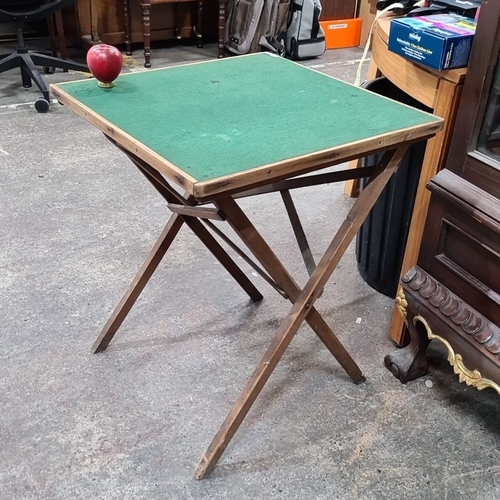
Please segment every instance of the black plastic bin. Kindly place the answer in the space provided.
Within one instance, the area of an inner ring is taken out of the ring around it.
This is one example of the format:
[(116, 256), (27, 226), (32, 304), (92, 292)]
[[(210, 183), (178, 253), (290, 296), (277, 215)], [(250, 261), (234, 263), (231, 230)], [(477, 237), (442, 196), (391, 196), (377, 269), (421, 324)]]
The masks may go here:
[[(359, 271), (364, 280), (374, 289), (386, 295), (394, 298), (396, 295), (409, 228), (426, 145), (425, 141), (410, 146), (402, 161), (400, 166), (385, 188), (372, 210), (357, 234), (356, 243), (356, 255)], [(402, 91), (385, 78), (385, 76), (365, 83), (363, 87), (378, 94), (425, 111), (432, 111)], [(369, 166), (376, 165), (382, 156), (382, 153), (362, 158), (362, 166)], [(361, 190), (367, 181), (363, 179), (361, 183)]]

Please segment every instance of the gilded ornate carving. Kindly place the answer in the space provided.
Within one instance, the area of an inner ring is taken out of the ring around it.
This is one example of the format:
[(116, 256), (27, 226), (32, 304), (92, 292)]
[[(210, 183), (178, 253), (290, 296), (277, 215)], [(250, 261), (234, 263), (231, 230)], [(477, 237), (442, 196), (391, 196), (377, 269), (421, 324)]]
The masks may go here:
[(418, 322), (422, 323), (426, 330), (429, 339), (431, 340), (436, 339), (443, 343), (446, 347), (448, 351), (448, 361), (453, 368), (455, 374), (458, 374), (460, 383), (466, 383), (466, 385), (475, 387), (479, 390), (489, 387), (497, 391), (500, 396), (500, 386), (494, 382), (488, 379), (482, 377), (481, 373), (477, 369), (471, 370), (466, 367), (460, 354), (454, 352), (453, 348), (447, 340), (433, 333), (426, 320), (422, 316), (418, 315), (413, 319), (414, 325)]
[(412, 290), (416, 292), (420, 297), (435, 308), (443, 315), (470, 337), (478, 344), (496, 357), (500, 358), (500, 327), (495, 325), (476, 311), (469, 307), (465, 302), (417, 266), (413, 266), (404, 277), (402, 281)]
[(404, 320), (407, 325), (408, 325), (407, 316), (407, 308), (408, 304), (403, 290), (400, 284), (398, 287), (397, 295), (395, 299), (395, 305), (399, 313), (400, 313)]

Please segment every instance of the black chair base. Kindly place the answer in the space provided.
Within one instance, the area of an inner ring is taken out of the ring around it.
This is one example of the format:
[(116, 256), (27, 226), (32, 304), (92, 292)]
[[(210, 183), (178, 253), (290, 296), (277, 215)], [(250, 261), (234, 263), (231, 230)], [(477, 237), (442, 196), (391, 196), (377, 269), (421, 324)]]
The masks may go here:
[[(27, 88), (31, 87), (33, 81), (44, 95), (35, 102), (35, 107), (40, 113), (49, 110), (50, 97), (48, 88), (36, 66), (43, 66), (45, 73), (52, 73), (52, 69), (59, 68), (65, 70), (72, 70), (89, 72), (87, 66), (67, 61), (63, 50), (61, 38), (64, 38), (62, 24), (61, 9), (74, 3), (74, 0), (0, 0), (0, 23), (12, 23), (17, 33), (17, 51), (0, 60), (0, 73), (16, 68), (20, 68), (23, 86)], [(29, 51), (24, 41), (23, 30), (25, 23), (47, 19), (49, 23), (49, 31), (51, 31), (52, 15), (60, 18), (58, 30), (60, 37), (61, 50), (64, 55), (64, 59)]]
[(46, 84), (36, 66), (42, 66), (46, 74), (50, 73), (52, 68), (56, 68), (66, 70), (73, 70), (85, 72), (89, 72), (87, 65), (72, 62), (36, 52), (28, 52), (16, 52), (0, 60), (0, 73), (19, 67), (21, 71), (22, 83), (25, 88), (31, 87), (33, 81), (43, 94), (43, 100), (46, 101), (46, 105), (38, 100), (35, 103), (35, 108), (40, 112), (44, 112), (48, 110), (48, 106), (50, 102), (50, 95)]

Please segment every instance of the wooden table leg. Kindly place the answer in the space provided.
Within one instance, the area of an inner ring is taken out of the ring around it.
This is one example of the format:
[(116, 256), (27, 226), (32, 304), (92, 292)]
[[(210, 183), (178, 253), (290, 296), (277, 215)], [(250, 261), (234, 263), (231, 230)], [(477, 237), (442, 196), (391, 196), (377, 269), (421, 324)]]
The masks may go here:
[(161, 261), (183, 224), (182, 218), (174, 213), (170, 218), (167, 224), (125, 294), (109, 319), (92, 347), (92, 352), (96, 353), (104, 351), (119, 328)]
[(100, 37), (99, 33), (102, 32), (102, 21), (103, 17), (102, 6), (103, 3), (99, 0), (90, 0), (91, 26), (91, 40), (93, 44), (101, 43)]
[(226, 8), (227, 0), (219, 0), (218, 19), (218, 58), (223, 58), (225, 54), (225, 45), (224, 45), (226, 14)]
[[(253, 301), (261, 300), (263, 296), (197, 217), (182, 214), (174, 213), (170, 219), (132, 283), (93, 345), (92, 350), (95, 353), (104, 351), (129, 312), (159, 264), (184, 223), (197, 235), (200, 240), (225, 268)], [(131, 153), (120, 148), (131, 160), (165, 199), (169, 203), (185, 205), (189, 208), (186, 204), (191, 198), (186, 199), (170, 187), (163, 177), (151, 167)]]
[(254, 302), (263, 299), (262, 295), (235, 262), (219, 244), (208, 230), (198, 218), (190, 216), (181, 215), (184, 221), (213, 255), (219, 261)]
[[(287, 271), (281, 262), (235, 201), (230, 197), (217, 201), (216, 205), (226, 214), (227, 221), (272, 278), (285, 292), (293, 304), (302, 290)], [(364, 378), (359, 368), (318, 312), (313, 307), (307, 319), (311, 327), (338, 361), (355, 383), (363, 382)]]
[[(55, 23), (56, 33), (59, 43), (59, 50), (61, 54), (61, 58), (66, 61), (68, 58), (65, 35), (64, 30), (63, 19), (61, 9), (54, 14), (54, 19)], [(64, 71), (66, 72), (69, 70), (65, 69)]]
[(310, 277), (316, 266), (316, 264), (308, 243), (307, 239), (289, 190), (282, 190), (280, 193), (291, 223), (300, 250), (309, 275)]
[(141, 2), (142, 12), (142, 19), (143, 41), (143, 45), (144, 57), (145, 61), (144, 66), (146, 68), (151, 68), (151, 49), (150, 45), (151, 33), (150, 19), (151, 3), (145, 1)]
[(132, 55), (132, 47), (131, 30), (131, 26), (132, 18), (131, 20), (130, 0), (124, 0), (124, 29), (125, 39), (126, 55)]
[(197, 2), (196, 15), (196, 23), (193, 29), (194, 34), (197, 40), (197, 48), (203, 48), (203, 16), (204, 0), (200, 0)]
[(217, 242), (199, 220), (195, 217), (173, 214), (135, 278), (96, 340), (92, 348), (92, 352), (96, 353), (104, 351), (107, 347), (156, 269), (182, 226), (185, 222), (238, 283), (254, 302), (261, 300), (263, 296), (232, 259)]
[[(388, 181), (399, 165), (408, 146), (406, 145), (385, 154), (371, 181), (363, 191), (349, 213), (302, 291), (297, 295), (298, 288), (279, 261), (276, 263), (281, 274), (285, 274), (286, 278), (282, 281), (276, 276), (276, 280), (290, 296), (294, 304), (244, 389), (234, 404), (224, 422), (195, 469), (195, 477), (201, 479), (213, 469), (273, 371), (303, 321), (315, 312), (313, 304), (330, 277), (345, 251), (354, 237)], [(264, 261), (260, 262), (265, 268), (268, 261), (275, 261), (277, 258), (263, 240), (261, 241), (257, 232), (246, 217), (241, 217), (240, 210), (234, 201), (226, 198), (217, 203), (226, 214), (236, 215), (237, 219), (232, 224), (241, 237), (250, 242), (249, 248), (260, 255), (264, 254)]]
[(183, 220), (207, 248), (219, 261), (254, 302), (263, 299), (262, 295), (235, 262), (225, 251), (201, 221), (199, 216), (192, 215), (196, 209), (196, 200), (191, 196), (184, 198), (174, 189), (170, 185), (161, 174), (148, 164), (130, 152), (125, 152), (131, 160), (152, 184), (166, 201), (174, 206), (180, 206), (187, 209), (178, 213)]
[(48, 27), (49, 37), (51, 48), (51, 55), (54, 57), (58, 57), (58, 50), (57, 35), (55, 25), (54, 15), (49, 15), (47, 18), (47, 23)]

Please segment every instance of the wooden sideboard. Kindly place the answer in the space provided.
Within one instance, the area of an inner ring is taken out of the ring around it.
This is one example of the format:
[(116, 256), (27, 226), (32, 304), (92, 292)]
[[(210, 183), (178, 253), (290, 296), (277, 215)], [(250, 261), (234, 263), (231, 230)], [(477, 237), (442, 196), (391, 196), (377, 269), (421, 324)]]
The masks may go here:
[[(124, 0), (76, 0), (76, 6), (77, 30), (82, 44), (87, 47), (100, 42), (116, 45), (125, 43), (125, 4)], [(155, 5), (154, 15), (151, 16), (151, 40), (163, 40), (174, 39), (177, 33), (183, 38), (187, 38), (191, 36), (196, 14), (197, 2), (188, 2), (179, 7), (173, 4), (163, 4)], [(217, 27), (219, 6), (217, 1), (205, 1), (203, 16), (204, 35), (215, 39), (218, 35)], [(130, 2), (131, 39), (133, 43), (142, 42), (143, 38), (142, 27), (142, 11), (139, 2)], [(179, 10), (174, 14), (175, 7)]]
[(386, 356), (385, 364), (402, 383), (426, 374), (428, 367), (426, 348), (431, 340), (441, 341), (446, 347), (448, 359), (460, 381), (479, 389), (492, 388), (500, 394), (500, 27), (500, 2), (483, 2), (470, 58), (468, 71), (445, 166), (427, 185), (431, 199), (417, 264), (403, 276), (396, 301), (409, 329), (410, 344)]

